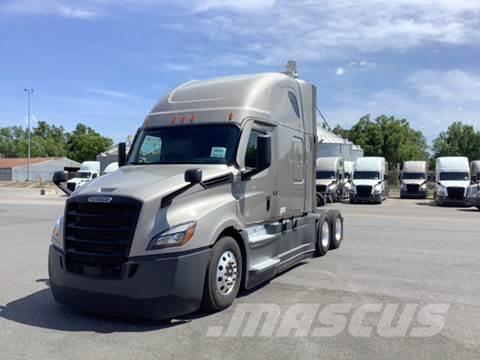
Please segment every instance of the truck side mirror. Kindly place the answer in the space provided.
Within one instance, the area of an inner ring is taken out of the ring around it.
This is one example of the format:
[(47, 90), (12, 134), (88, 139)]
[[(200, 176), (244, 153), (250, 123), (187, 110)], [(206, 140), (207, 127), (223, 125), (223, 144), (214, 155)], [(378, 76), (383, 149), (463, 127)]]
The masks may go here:
[(476, 183), (477, 181), (477, 176), (476, 175), (472, 175), (471, 178), (471, 183)]
[(398, 180), (401, 180), (401, 175), (398, 175)]
[(256, 166), (256, 171), (259, 172), (267, 168), (271, 165), (271, 136), (257, 136), (257, 143)]
[(53, 173), (52, 181), (54, 184), (58, 184), (63, 182), (67, 182), (68, 181), (67, 176), (64, 171), (57, 171)]
[(430, 182), (432, 182), (433, 179), (431, 175), (428, 175), (427, 177), (427, 181)]
[(126, 143), (124, 142), (122, 142), (118, 144), (118, 166), (121, 167), (125, 165), (126, 163)]
[(389, 180), (388, 179), (388, 175), (384, 174), (383, 179), (385, 181)]
[(202, 181), (202, 171), (199, 169), (188, 169), (185, 171), (184, 178), (185, 182), (189, 183), (192, 185), (199, 183)]

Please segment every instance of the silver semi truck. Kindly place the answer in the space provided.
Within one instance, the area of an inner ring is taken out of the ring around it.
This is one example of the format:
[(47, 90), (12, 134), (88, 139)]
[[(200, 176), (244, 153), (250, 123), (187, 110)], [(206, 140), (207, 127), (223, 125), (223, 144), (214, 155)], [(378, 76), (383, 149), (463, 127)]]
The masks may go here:
[(326, 254), (328, 250), (340, 247), (343, 235), (343, 218), (337, 210), (317, 209), (315, 185), (316, 140), (316, 87), (291, 75), (280, 73), (267, 73), (189, 82), (176, 88), (156, 104), (139, 129), (128, 154), (123, 143), (119, 148), (119, 170), (105, 175), (81, 187), (67, 199), (64, 215), (55, 224), (49, 255), (49, 273), (52, 293), (56, 301), (88, 312), (133, 317), (168, 318), (192, 312), (202, 307), (215, 311), (228, 307), (241, 289), (250, 289), (308, 257)]
[(403, 165), (402, 171), (399, 177), (400, 183), (400, 198), (406, 198), (410, 197), (423, 198), (423, 199), (427, 198), (428, 193), (427, 184), (428, 179), (427, 170), (427, 161), (405, 161)]
[(381, 204), (388, 196), (389, 191), (388, 182), (388, 164), (383, 157), (362, 157), (355, 160), (351, 190), (350, 191), (350, 203), (363, 202)]
[(344, 175), (343, 158), (339, 157), (322, 157), (316, 159), (316, 191), (326, 198), (331, 200), (333, 203), (344, 198), (344, 188), (343, 183)]

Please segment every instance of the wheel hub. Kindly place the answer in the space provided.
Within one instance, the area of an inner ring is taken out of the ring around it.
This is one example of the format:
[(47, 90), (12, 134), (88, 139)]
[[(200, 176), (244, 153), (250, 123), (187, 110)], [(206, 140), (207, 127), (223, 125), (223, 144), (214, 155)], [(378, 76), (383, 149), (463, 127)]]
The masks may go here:
[(228, 295), (234, 289), (237, 278), (237, 260), (233, 252), (227, 249), (222, 255), (219, 260), (217, 266), (216, 281), (218, 291), (223, 295)]

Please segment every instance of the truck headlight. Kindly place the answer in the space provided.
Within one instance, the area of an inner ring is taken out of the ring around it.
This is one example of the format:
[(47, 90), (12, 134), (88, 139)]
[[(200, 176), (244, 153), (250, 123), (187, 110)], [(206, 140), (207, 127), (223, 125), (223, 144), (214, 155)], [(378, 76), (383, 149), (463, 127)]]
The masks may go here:
[(328, 188), (330, 191), (333, 191), (336, 185), (332, 183), (332, 184), (329, 185)]
[(426, 190), (427, 188), (427, 184), (425, 183), (423, 183), (420, 187), (421, 190)]
[(153, 237), (148, 246), (147, 250), (159, 249), (164, 248), (184, 245), (187, 242), (192, 238), (195, 230), (196, 224), (195, 222), (190, 222), (182, 224), (172, 227), (164, 232)]
[(51, 244), (60, 249), (62, 249), (63, 237), (62, 231), (63, 225), (63, 216), (61, 216), (57, 220), (52, 232), (51, 239)]
[(404, 182), (401, 182), (400, 184), (400, 188), (401, 190), (405, 190), (406, 186)]
[(441, 186), (439, 186), (438, 189), (437, 193), (440, 195), (446, 196), (447, 195), (447, 191), (445, 187)]
[(378, 184), (374, 186), (374, 193), (378, 193), (377, 194), (381, 192), (382, 191), (382, 187), (381, 184)]

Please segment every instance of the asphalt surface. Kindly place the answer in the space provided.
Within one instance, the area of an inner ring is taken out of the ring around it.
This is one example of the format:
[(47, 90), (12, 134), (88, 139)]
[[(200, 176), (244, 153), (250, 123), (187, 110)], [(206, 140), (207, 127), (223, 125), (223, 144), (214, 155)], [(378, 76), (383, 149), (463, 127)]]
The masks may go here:
[[(389, 199), (382, 205), (337, 205), (345, 217), (345, 239), (340, 249), (328, 253), (326, 257), (310, 259), (253, 291), (242, 294), (231, 308), (216, 314), (197, 313), (168, 322), (130, 321), (85, 315), (54, 304), (48, 289), (47, 256), (50, 234), (55, 220), (62, 212), (63, 197), (40, 197), (37, 190), (0, 189), (0, 359), (9, 359), (250, 359), (480, 359), (480, 242), (478, 234), (480, 211), (475, 209), (439, 208), (431, 205), (429, 201)], [(229, 334), (227, 330), (241, 309), (256, 310), (263, 306), (280, 309), (279, 323), (285, 328), (268, 333), (240, 331)], [(309, 316), (314, 314), (313, 325), (322, 326), (314, 310), (331, 306), (348, 307), (347, 317), (336, 322), (340, 330), (332, 336), (315, 335)], [(387, 309), (394, 309), (394, 323), (403, 321), (401, 309), (409, 307), (416, 310), (404, 335), (385, 332), (381, 324)], [(415, 329), (421, 328), (432, 319), (438, 331), (432, 336), (413, 336)], [(354, 315), (366, 307), (372, 310), (361, 323), (370, 332), (358, 332), (352, 324), (359, 319)], [(422, 320), (421, 310), (431, 305), (441, 307), (440, 315)], [(296, 306), (306, 310), (296, 318), (288, 318), (289, 312)], [(288, 325), (296, 324), (295, 319), (300, 320), (299, 331), (288, 331)]]

